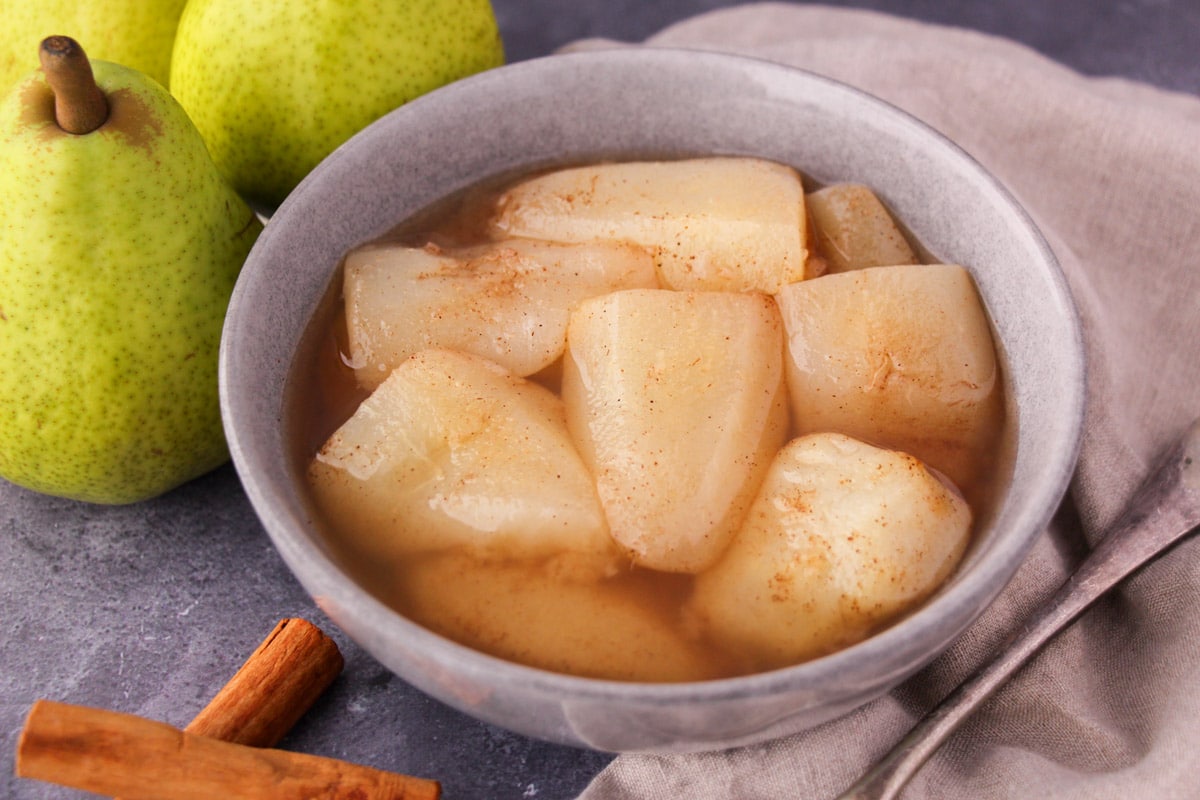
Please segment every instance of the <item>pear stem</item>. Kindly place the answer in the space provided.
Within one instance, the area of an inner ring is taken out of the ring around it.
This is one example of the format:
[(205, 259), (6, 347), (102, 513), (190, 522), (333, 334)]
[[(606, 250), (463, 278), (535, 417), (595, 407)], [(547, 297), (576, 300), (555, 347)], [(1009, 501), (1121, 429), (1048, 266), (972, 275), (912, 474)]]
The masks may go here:
[(50, 36), (42, 41), (39, 50), (40, 61), (48, 82), (55, 95), (55, 115), (58, 126), (68, 133), (80, 135), (89, 133), (100, 127), (108, 117), (109, 109), (106, 97), (96, 83), (90, 63), (82, 47), (72, 38), (65, 36)]

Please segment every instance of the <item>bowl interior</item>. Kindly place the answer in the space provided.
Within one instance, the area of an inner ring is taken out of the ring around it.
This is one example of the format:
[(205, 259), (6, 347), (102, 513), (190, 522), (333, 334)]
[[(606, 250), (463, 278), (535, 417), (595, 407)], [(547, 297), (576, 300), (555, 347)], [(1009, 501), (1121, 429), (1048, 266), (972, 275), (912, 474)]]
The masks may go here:
[[(812, 74), (752, 59), (687, 51), (625, 49), (548, 57), (483, 73), (415, 100), (365, 129), (321, 164), (274, 214), (246, 264), (230, 305), (221, 351), (221, 402), (233, 458), (251, 501), (284, 560), (336, 623), (383, 663), (424, 691), (490, 722), (550, 740), (611, 750), (693, 750), (747, 743), (809, 727), (875, 697), (924, 665), (968, 626), (1009, 580), (1062, 497), (1075, 462), (1083, 408), (1083, 353), (1076, 313), (1053, 256), (1032, 223), (1007, 192), (968, 155), (924, 124), (864, 93)], [(871, 185), (932, 253), (971, 269), (995, 328), (1008, 381), (1010, 417), (1015, 418), (1010, 483), (956, 576), (920, 611), (870, 640), (826, 658), (766, 674), (704, 683), (667, 685), (613, 683), (546, 673), (477, 654), (413, 625), (355, 586), (333, 559), (314, 526), (300, 477), (294, 472), (284, 412), (289, 373), (301, 339), (344, 253), (439, 199), (491, 176), (571, 162), (701, 154), (752, 154), (793, 165), (817, 181), (853, 180)]]

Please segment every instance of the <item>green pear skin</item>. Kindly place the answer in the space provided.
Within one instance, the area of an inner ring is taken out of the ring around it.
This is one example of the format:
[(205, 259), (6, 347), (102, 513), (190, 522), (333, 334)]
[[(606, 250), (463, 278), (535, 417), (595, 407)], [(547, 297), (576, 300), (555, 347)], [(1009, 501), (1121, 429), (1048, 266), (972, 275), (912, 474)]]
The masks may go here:
[(295, 0), (190, 0), (179, 22), (171, 66), (170, 89), (195, 122), (223, 174), (243, 196), (260, 207), (273, 208), (327, 155), (361, 128), (409, 100), (455, 80), (504, 63), (504, 50), (489, 0), (428, 0), (424, 2)]
[(65, 134), (54, 121), (54, 97), (41, 70), (18, 84), (0, 103), (0, 379), (0, 477), (42, 493), (96, 503), (125, 504), (159, 495), (224, 463), (228, 458), (218, 404), (217, 355), (225, 309), (241, 265), (262, 227), (250, 209), (221, 178), (187, 115), (161, 86), (135, 71), (102, 61), (91, 62), (97, 82), (109, 100), (110, 114), (101, 128), (84, 135)]
[(0, 0), (0, 15), (4, 28), (0, 36), (0, 93), (6, 92), (19, 80), (38, 68), (38, 45), (41, 40), (52, 35), (65, 35), (88, 44), (88, 55), (95, 59), (115, 62), (143, 72), (166, 87), (169, 77), (169, 66), (176, 28), (186, 0)]

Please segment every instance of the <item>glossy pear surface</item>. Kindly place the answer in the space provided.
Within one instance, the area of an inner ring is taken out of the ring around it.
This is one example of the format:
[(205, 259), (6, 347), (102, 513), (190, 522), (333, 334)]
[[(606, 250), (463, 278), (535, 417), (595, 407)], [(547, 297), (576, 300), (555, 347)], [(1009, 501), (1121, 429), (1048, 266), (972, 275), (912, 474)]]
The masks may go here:
[(529, 376), (551, 365), (564, 354), (569, 313), (584, 299), (623, 288), (657, 288), (652, 258), (644, 249), (626, 243), (604, 242), (575, 245), (524, 239), (516, 239), (454, 251), (408, 247), (371, 245), (351, 252), (346, 258), (343, 291), (346, 302), (350, 357), (360, 386), (376, 388), (398, 364), (420, 350), (434, 347), (454, 349), (486, 357), (520, 376)]
[(605, 573), (617, 556), (608, 535), (604, 515), (585, 464), (571, 442), (561, 401), (544, 387), (515, 376), (493, 362), (465, 353), (434, 349), (419, 352), (397, 367), (323, 446), (310, 466), (309, 478), (320, 508), (338, 521), (349, 546), (379, 563), (395, 563), (408, 554), (464, 548), (490, 559), (548, 558), (559, 554), (566, 561), (584, 563), (584, 572)]
[(651, 250), (664, 287), (677, 290), (754, 291), (773, 294), (785, 285), (811, 277), (806, 241), (805, 199), (800, 174), (789, 166), (757, 158), (712, 157), (664, 161), (640, 161), (598, 164), (557, 170), (531, 178), (511, 187), (502, 197), (493, 227), (504, 235), (574, 243), (608, 240), (635, 242)]
[(967, 545), (972, 515), (964, 499), (909, 454), (882, 449), (837, 433), (818, 433), (794, 439), (778, 453), (744, 523), (718, 565), (698, 577), (690, 609), (707, 635), (758, 660), (761, 668), (775, 667), (828, 653), (857, 642), (931, 594), (952, 573)]
[(737, 530), (771, 459), (786, 437), (787, 417), (782, 358), (782, 326), (773, 300), (761, 294), (633, 289), (585, 300), (572, 314), (568, 329), (568, 349), (563, 370), (563, 398), (569, 427), (583, 458), (592, 471), (613, 537), (639, 565), (670, 572), (697, 573), (712, 564)]
[(785, 368), (796, 433), (835, 431), (913, 454), (948, 477), (967, 494), (982, 477), (1003, 421), (1002, 381), (988, 318), (969, 271), (951, 263), (862, 268), (784, 287), (777, 298), (786, 334)]

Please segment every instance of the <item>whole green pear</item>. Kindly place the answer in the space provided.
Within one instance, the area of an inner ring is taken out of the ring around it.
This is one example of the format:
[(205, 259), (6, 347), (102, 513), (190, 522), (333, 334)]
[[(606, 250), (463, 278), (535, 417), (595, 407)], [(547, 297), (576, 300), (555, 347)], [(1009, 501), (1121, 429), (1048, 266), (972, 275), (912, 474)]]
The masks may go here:
[(89, 55), (96, 59), (115, 62), (142, 71), (166, 87), (169, 77), (169, 64), (177, 25), (186, 0), (0, 0), (0, 18), (3, 22), (3, 30), (0, 34), (0, 92), (6, 91), (18, 80), (39, 67), (38, 44), (50, 35), (65, 35), (89, 43)]
[[(153, 497), (222, 464), (228, 458), (217, 394), (217, 354), (224, 313), (239, 270), (261, 227), (253, 212), (221, 178), (187, 115), (159, 84), (132, 69), (97, 60), (86, 100), (98, 102), (103, 123), (89, 132), (74, 121), (96, 108), (61, 91), (50, 64), (16, 85), (0, 102), (0, 392), (0, 477), (40, 492), (89, 502), (121, 504)], [(70, 38), (50, 37), (42, 46), (87, 67), (87, 59)], [(70, 73), (68, 88), (88, 85), (78, 71)]]
[(361, 128), (407, 101), (457, 79), (504, 63), (504, 52), (490, 0), (426, 0), (417, 3), (392, 0), (255, 0), (189, 0), (178, 25), (169, 87), (196, 124), (223, 174), (245, 198), (262, 207), (273, 208), (326, 156)]

